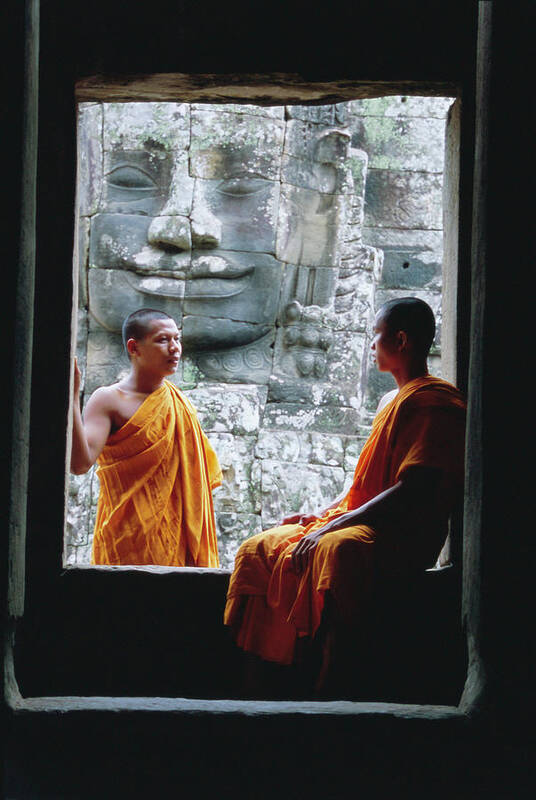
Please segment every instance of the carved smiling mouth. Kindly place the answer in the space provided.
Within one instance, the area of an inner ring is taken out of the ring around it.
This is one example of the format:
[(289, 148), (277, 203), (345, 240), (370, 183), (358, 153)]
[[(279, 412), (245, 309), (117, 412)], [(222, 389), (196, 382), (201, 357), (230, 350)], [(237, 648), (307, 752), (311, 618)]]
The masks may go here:
[(195, 258), (187, 268), (176, 271), (161, 269), (153, 272), (149, 275), (143, 275), (127, 272), (127, 282), (137, 291), (147, 294), (173, 298), (203, 299), (210, 298), (228, 298), (240, 294), (249, 284), (253, 271), (253, 267), (233, 264), (219, 256), (212, 256), (208, 255)]

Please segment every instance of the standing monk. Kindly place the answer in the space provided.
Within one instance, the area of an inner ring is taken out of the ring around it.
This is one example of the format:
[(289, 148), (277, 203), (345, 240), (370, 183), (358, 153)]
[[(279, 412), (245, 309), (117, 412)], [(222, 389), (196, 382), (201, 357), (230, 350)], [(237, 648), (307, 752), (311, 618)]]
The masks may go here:
[(73, 427), (71, 469), (74, 474), (84, 474), (97, 461), (100, 490), (93, 544), (92, 563), (110, 565), (219, 566), (211, 489), (221, 484), (221, 472), (216, 455), (201, 428), (194, 408), (182, 393), (165, 378), (176, 371), (181, 355), (179, 332), (174, 320), (165, 313), (149, 309), (141, 309), (130, 314), (123, 324), (123, 340), (132, 366), (128, 376), (114, 385), (99, 388), (91, 395), (82, 418), (79, 405), (80, 371), (75, 363)]
[(293, 664), (298, 640), (315, 637), (324, 613), (329, 610), (328, 633), (324, 647), (323, 678), (336, 652), (336, 631), (355, 636), (366, 624), (375, 574), (419, 570), (433, 566), (447, 535), (448, 518), (463, 485), (465, 405), (459, 391), (449, 383), (428, 374), (427, 357), (436, 331), (433, 310), (424, 302), (412, 297), (388, 302), (377, 311), (372, 348), (379, 371), (391, 372), (399, 388), (382, 397), (370, 435), (361, 453), (350, 490), (319, 515), (295, 515), (284, 519), (283, 525), (247, 539), (238, 551), (227, 597), (225, 623), (230, 626), (238, 645), (246, 652), (280, 664)]

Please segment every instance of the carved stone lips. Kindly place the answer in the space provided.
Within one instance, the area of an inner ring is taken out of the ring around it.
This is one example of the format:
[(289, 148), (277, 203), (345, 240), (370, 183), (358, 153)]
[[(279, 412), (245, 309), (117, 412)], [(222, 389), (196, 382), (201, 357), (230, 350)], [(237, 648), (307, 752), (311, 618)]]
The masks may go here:
[(242, 293), (249, 282), (251, 272), (238, 279), (215, 279), (214, 277), (206, 279), (199, 278), (186, 281), (185, 296), (190, 299), (219, 298), (227, 298)]
[(241, 277), (248, 274), (252, 271), (252, 267), (248, 265), (235, 264), (220, 256), (214, 255), (205, 255), (192, 260), (191, 268), (187, 275), (187, 278), (195, 279), (206, 278), (216, 278), (229, 279)]
[(203, 255), (193, 260), (189, 266), (176, 271), (161, 269), (152, 271), (150, 275), (135, 274), (131, 272), (127, 272), (127, 282), (138, 292), (165, 297), (180, 298), (188, 297), (192, 299), (225, 298), (231, 297), (244, 291), (253, 273), (253, 267), (249, 265), (237, 265), (220, 256), (212, 255)]

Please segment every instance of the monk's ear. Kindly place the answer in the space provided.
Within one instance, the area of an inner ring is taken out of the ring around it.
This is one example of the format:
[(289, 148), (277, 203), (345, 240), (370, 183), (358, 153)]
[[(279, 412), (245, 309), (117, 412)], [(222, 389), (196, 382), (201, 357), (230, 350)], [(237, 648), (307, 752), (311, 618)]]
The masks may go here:
[(127, 351), (130, 357), (136, 353), (137, 353), (138, 349), (138, 345), (137, 341), (133, 338), (129, 338), (131, 339), (128, 339), (126, 345)]
[(399, 330), (396, 335), (396, 342), (399, 350), (402, 351), (406, 350), (408, 346), (408, 338), (407, 333), (403, 330)]

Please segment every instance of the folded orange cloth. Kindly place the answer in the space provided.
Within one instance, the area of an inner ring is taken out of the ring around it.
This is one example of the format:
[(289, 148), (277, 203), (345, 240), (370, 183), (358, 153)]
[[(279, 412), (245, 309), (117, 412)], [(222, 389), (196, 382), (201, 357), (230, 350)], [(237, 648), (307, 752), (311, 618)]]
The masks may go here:
[[(424, 568), (433, 564), (445, 539), (448, 517), (463, 485), (465, 405), (459, 390), (443, 380), (428, 376), (409, 381), (378, 414), (357, 463), (351, 488), (339, 505), (305, 527), (298, 525), (280, 526), (247, 539), (238, 551), (228, 593), (224, 620), (232, 629), (239, 646), (268, 660), (285, 664), (292, 663), (297, 636), (313, 636), (320, 623), (326, 589), (333, 594), (340, 614), (351, 622), (359, 613), (359, 607), (369, 595), (374, 573), (375, 545), (381, 546), (382, 563), (401, 568)], [(407, 470), (421, 466), (440, 470), (441, 477), (434, 503), (426, 503), (426, 512), (408, 526), (399, 524), (396, 530), (379, 532), (368, 526), (360, 525), (329, 532), (322, 536), (305, 572), (298, 576), (292, 567), (292, 551), (300, 539), (346, 511), (357, 508), (398, 482)]]
[(197, 566), (215, 567), (219, 566), (213, 504), (211, 490), (221, 484), (222, 476), (216, 455), (200, 426), (195, 409), (186, 397), (168, 380), (163, 385), (147, 397), (135, 413), (121, 428), (111, 435), (97, 461), (100, 491), (93, 544), (92, 563), (108, 565), (136, 565)]

